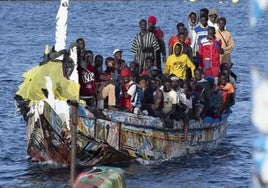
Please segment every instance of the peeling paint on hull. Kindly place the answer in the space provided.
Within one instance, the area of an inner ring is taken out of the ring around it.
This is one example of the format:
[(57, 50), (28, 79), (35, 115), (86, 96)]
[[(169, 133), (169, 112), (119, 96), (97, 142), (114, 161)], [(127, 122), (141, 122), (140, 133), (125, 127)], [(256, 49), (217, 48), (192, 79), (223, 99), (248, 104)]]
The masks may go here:
[[(191, 120), (187, 137), (187, 141), (184, 141), (183, 124), (181, 121), (174, 121), (174, 128), (165, 128), (162, 122), (157, 118), (146, 116), (136, 116), (138, 115), (122, 112), (110, 112), (106, 113), (107, 119), (96, 119), (93, 114), (89, 115), (89, 112), (83, 106), (79, 106), (78, 122), (77, 129), (77, 154), (78, 162), (83, 165), (92, 166), (98, 164), (103, 164), (126, 161), (128, 162), (137, 158), (142, 158), (146, 160), (166, 160), (186, 155), (190, 153), (194, 153), (204, 149), (208, 149), (216, 147), (226, 133), (227, 127), (227, 121), (228, 115), (224, 116), (221, 121), (206, 122), (203, 120)], [(66, 125), (67, 123), (62, 121), (58, 114), (52, 109), (48, 103), (44, 102), (43, 113), (37, 114), (36, 110), (32, 110), (28, 115), (27, 127), (28, 143), (28, 147), (27, 152), (32, 159), (38, 161), (52, 161), (57, 163), (69, 165), (71, 160), (71, 143), (70, 132)]]

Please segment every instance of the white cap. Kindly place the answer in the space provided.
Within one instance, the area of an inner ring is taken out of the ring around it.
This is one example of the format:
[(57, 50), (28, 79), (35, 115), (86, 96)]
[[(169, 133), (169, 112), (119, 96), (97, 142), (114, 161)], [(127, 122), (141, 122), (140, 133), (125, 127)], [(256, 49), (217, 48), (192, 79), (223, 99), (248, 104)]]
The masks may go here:
[(114, 55), (118, 52), (121, 52), (122, 54), (123, 51), (119, 49), (115, 49), (113, 52), (113, 56)]

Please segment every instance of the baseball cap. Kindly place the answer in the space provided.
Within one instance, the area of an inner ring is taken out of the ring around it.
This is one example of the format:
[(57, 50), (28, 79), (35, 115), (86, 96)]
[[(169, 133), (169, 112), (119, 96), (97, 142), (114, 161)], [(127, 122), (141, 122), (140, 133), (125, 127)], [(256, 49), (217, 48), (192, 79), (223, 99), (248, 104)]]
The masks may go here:
[(118, 52), (121, 52), (122, 54), (123, 51), (119, 49), (115, 49), (113, 52), (113, 56), (114, 55)]

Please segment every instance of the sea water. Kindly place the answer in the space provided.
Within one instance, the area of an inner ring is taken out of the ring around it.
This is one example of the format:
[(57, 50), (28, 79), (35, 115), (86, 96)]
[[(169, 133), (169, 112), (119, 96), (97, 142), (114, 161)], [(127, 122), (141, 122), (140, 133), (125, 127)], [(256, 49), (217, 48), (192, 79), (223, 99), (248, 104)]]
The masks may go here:
[[(217, 149), (199, 153), (168, 161), (153, 163), (147, 161), (128, 164), (117, 164), (126, 171), (127, 188), (135, 188), (212, 187), (251, 187), (253, 162), (252, 156), (253, 148), (253, 142), (259, 135), (251, 121), (251, 90), (250, 67), (254, 65), (263, 71), (267, 60), (267, 49), (268, 33), (266, 29), (268, 25), (266, 12), (255, 28), (250, 28), (248, 24), (248, 1), (241, 1), (235, 5), (228, 1), (220, 1), (214, 0), (190, 2), (181, 0), (168, 0), (105, 1), (101, 1), (70, 1), (68, 24), (67, 46), (82, 36), (86, 42), (86, 48), (93, 51), (94, 55), (101, 54), (105, 58), (112, 55), (114, 49), (119, 48), (123, 50), (123, 57), (128, 63), (134, 59), (129, 50), (134, 37), (139, 31), (138, 23), (140, 19), (153, 15), (157, 17), (157, 25), (161, 27), (164, 32), (164, 38), (166, 45), (169, 37), (176, 33), (176, 23), (183, 22), (187, 27), (187, 14), (191, 11), (197, 11), (201, 8), (216, 8), (221, 16), (225, 16), (227, 20), (227, 29), (231, 31), (235, 40), (235, 48), (232, 54), (233, 64), (233, 71), (238, 75), (236, 105), (232, 108), (233, 112), (229, 119), (229, 124), (226, 136)], [(60, 1), (0, 1), (0, 99), (0, 187), (68, 187), (70, 168), (55, 164), (31, 162), (26, 151), (26, 125), (16, 114), (13, 98), (22, 80), (22, 74), (40, 62), (46, 45), (54, 46), (55, 18)]]

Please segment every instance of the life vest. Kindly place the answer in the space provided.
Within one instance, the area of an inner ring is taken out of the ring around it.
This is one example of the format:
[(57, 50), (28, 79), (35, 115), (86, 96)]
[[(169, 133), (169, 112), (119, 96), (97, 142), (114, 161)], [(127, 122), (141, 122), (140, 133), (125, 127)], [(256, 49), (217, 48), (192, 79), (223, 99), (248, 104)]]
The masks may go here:
[(133, 112), (133, 109), (136, 107), (141, 107), (142, 102), (142, 98), (143, 94), (142, 88), (141, 88), (134, 82), (130, 82), (125, 85), (125, 89), (128, 91), (130, 87), (133, 87), (131, 86), (135, 85), (136, 89), (133, 95), (134, 96), (131, 96), (127, 98), (126, 98), (123, 96), (121, 96), (120, 101), (120, 105), (125, 107), (131, 112)]

